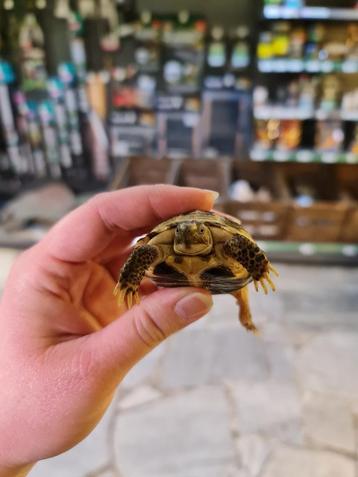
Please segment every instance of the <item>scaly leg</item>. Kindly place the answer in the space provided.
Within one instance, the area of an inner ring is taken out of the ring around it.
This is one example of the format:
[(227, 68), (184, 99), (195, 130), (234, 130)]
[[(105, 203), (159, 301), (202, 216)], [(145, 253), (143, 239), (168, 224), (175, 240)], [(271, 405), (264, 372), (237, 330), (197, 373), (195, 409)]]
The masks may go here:
[(139, 299), (138, 288), (146, 272), (153, 263), (159, 258), (160, 254), (156, 246), (148, 245), (140, 245), (133, 250), (132, 254), (131, 254), (121, 270), (118, 282), (114, 290), (114, 296), (118, 295), (117, 299), (118, 305), (122, 305), (124, 303), (129, 310), (133, 305), (139, 303)]
[(236, 235), (225, 243), (223, 247), (224, 253), (228, 256), (233, 258), (243, 265), (253, 278), (256, 290), (258, 291), (258, 285), (260, 283), (266, 295), (268, 291), (267, 284), (275, 291), (275, 286), (270, 276), (270, 271), (277, 275), (278, 273), (268, 260), (263, 251), (257, 246), (255, 242), (242, 235)]
[(232, 294), (237, 300), (238, 304), (240, 308), (239, 317), (241, 323), (248, 331), (252, 331), (256, 334), (258, 332), (257, 328), (253, 322), (249, 305), (249, 294), (248, 287), (246, 286), (241, 289), (232, 293)]

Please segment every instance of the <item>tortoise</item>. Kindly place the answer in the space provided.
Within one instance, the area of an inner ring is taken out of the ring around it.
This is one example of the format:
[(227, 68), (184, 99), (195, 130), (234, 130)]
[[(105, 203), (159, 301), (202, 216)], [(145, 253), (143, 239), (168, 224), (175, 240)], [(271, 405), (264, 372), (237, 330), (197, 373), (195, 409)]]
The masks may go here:
[(257, 328), (252, 321), (248, 297), (248, 283), (253, 282), (257, 292), (260, 284), (266, 295), (269, 287), (275, 292), (275, 286), (270, 276), (270, 272), (279, 275), (265, 255), (238, 219), (214, 212), (196, 210), (191, 212), (173, 217), (161, 223), (137, 242), (133, 250), (121, 270), (114, 294), (118, 296), (118, 304), (124, 304), (129, 308), (139, 302), (139, 285), (146, 275), (160, 287), (179, 287), (188, 286), (204, 288), (213, 294), (230, 293), (235, 297), (240, 308), (239, 318), (242, 325), (248, 330), (255, 332)]

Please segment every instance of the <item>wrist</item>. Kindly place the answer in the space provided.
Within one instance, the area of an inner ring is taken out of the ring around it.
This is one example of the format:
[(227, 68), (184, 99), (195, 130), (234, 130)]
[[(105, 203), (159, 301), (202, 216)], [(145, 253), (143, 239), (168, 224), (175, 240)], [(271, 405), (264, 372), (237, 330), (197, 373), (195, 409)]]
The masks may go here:
[(29, 472), (33, 466), (33, 464), (28, 464), (30, 465), (9, 468), (11, 467), (6, 468), (2, 468), (0, 464), (0, 477), (25, 477)]

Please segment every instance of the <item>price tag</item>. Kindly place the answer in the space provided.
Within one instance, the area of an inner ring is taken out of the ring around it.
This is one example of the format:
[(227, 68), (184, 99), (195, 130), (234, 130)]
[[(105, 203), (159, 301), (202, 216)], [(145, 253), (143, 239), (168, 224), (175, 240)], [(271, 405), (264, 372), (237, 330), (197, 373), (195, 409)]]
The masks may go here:
[(321, 161), (324, 163), (334, 163), (338, 162), (338, 157), (337, 153), (333, 152), (326, 152), (321, 154)]
[(344, 73), (354, 73), (358, 72), (358, 62), (350, 60), (348, 60), (343, 62), (341, 68)]
[(288, 161), (290, 157), (290, 153), (286, 151), (274, 151), (273, 155), (273, 159), (278, 162), (283, 162)]
[(268, 156), (268, 152), (264, 150), (258, 149), (254, 149), (253, 151), (252, 149), (251, 156), (252, 160), (257, 161), (262, 161), (266, 160)]
[(303, 163), (311, 162), (313, 159), (313, 155), (311, 151), (303, 150), (299, 151), (298, 151), (296, 155), (296, 158), (298, 162), (305, 162)]
[(354, 245), (346, 245), (342, 247), (342, 254), (348, 257), (354, 257), (358, 255), (358, 247)]
[(347, 121), (351, 121), (358, 122), (358, 113), (355, 111), (343, 111), (342, 110), (341, 115), (342, 120)]
[(259, 68), (260, 71), (264, 73), (270, 72), (274, 71), (273, 61), (271, 60), (260, 60), (258, 64)]
[(273, 64), (273, 70), (276, 72), (284, 72), (289, 71), (290, 61), (288, 60), (284, 60), (278, 59), (280, 60), (275, 60)]
[(350, 153), (346, 153), (345, 158), (345, 162), (348, 163), (353, 164), (357, 164), (358, 162), (358, 154)]
[(291, 72), (300, 72), (304, 70), (304, 64), (302, 60), (296, 59), (292, 59), (287, 61), (287, 70)]
[(274, 109), (265, 106), (255, 107), (254, 114), (255, 118), (260, 119), (266, 120), (275, 117), (274, 113)]
[(311, 243), (304, 243), (299, 246), (299, 251), (302, 255), (306, 256), (310, 256), (314, 255), (317, 251), (317, 247)]
[(331, 61), (323, 61), (320, 66), (321, 66), (321, 71), (325, 73), (329, 73), (334, 71), (335, 67), (334, 68), (334, 63)]
[(306, 71), (311, 72), (319, 72), (320, 70), (320, 65), (319, 61), (314, 60), (310, 60), (306, 62), (306, 68), (305, 66)]

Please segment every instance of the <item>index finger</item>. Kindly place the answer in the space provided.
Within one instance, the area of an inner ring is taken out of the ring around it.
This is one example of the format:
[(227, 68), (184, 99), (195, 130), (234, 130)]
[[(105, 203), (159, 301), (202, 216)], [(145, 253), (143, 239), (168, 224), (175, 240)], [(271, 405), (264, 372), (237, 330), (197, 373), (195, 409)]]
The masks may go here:
[(93, 259), (106, 248), (115, 237), (123, 238), (123, 246), (128, 245), (139, 231), (148, 230), (163, 220), (180, 213), (197, 209), (210, 210), (217, 196), (215, 192), (198, 189), (165, 185), (155, 185), (151, 186), (139, 186), (116, 191), (99, 194), (69, 214), (51, 229), (46, 238), (47, 250), (52, 256), (61, 260), (73, 262), (80, 262)]

